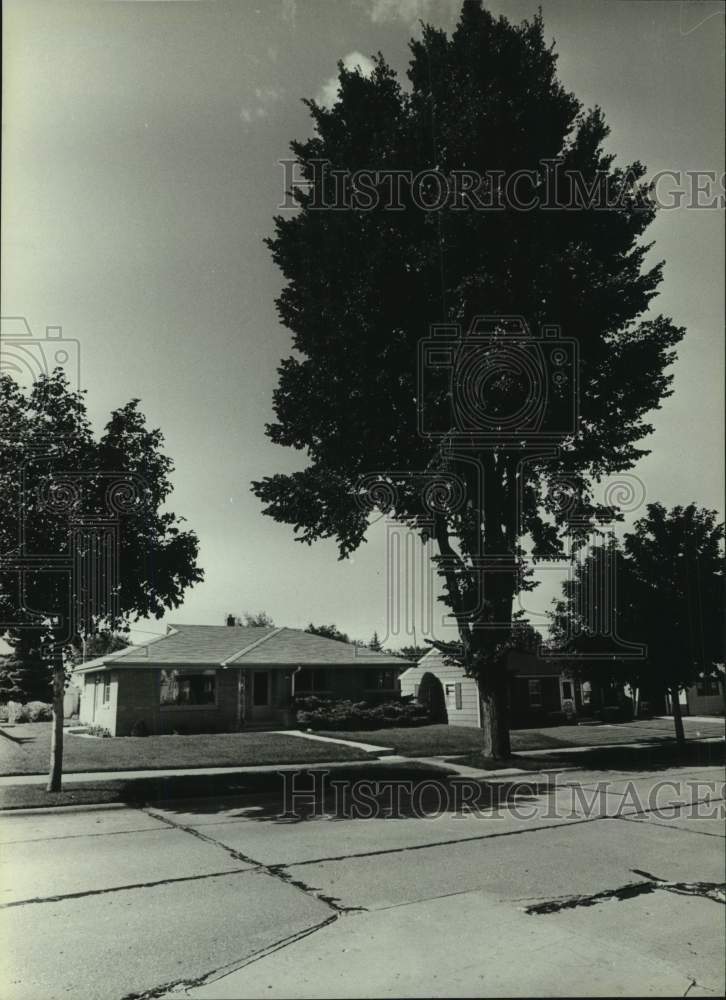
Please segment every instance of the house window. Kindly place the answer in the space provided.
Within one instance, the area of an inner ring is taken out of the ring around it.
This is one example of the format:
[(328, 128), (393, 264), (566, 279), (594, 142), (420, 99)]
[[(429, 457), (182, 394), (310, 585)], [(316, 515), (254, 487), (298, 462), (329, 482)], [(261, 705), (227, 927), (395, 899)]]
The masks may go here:
[(102, 701), (104, 705), (110, 703), (111, 697), (111, 678), (110, 674), (106, 674), (103, 678), (103, 692)]
[(175, 670), (162, 670), (161, 674), (160, 693), (160, 705), (165, 706), (195, 706), (214, 705), (216, 701), (216, 671), (208, 671), (197, 673), (188, 673)]
[(369, 686), (369, 690), (391, 691), (396, 690), (398, 671), (395, 669), (378, 669), (380, 670), (370, 671)]
[(718, 679), (712, 676), (705, 676), (697, 680), (697, 694), (700, 696), (714, 696), (719, 694)]
[(563, 699), (568, 700), (572, 700), (572, 683), (569, 681), (562, 681), (562, 695)]
[(542, 707), (542, 689), (541, 680), (537, 678), (528, 680), (528, 689), (529, 703), (530, 707)]
[(302, 695), (320, 693), (328, 690), (327, 677), (327, 670), (320, 668), (303, 668), (295, 674), (295, 693)]

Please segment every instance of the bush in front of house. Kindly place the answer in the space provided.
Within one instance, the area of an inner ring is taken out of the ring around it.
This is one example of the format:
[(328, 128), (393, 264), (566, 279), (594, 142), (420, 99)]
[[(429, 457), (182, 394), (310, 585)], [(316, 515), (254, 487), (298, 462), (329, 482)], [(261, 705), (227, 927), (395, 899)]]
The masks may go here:
[(32, 701), (23, 707), (27, 710), (28, 717), (28, 721), (33, 722), (51, 721), (53, 713), (51, 704), (46, 703), (39, 701)]
[(296, 699), (297, 724), (301, 726), (317, 730), (372, 730), (384, 728), (424, 725), (430, 722), (428, 711), (410, 696), (397, 698), (376, 704), (346, 700), (333, 700), (311, 696)]
[(102, 738), (111, 738), (111, 734), (108, 728), (100, 725), (92, 725), (87, 728), (87, 735)]
[(10, 701), (4, 707), (4, 714), (6, 719), (9, 724), (18, 724), (30, 722), (44, 722), (52, 720), (52, 705), (39, 701), (32, 701), (26, 704), (21, 704), (20, 702)]

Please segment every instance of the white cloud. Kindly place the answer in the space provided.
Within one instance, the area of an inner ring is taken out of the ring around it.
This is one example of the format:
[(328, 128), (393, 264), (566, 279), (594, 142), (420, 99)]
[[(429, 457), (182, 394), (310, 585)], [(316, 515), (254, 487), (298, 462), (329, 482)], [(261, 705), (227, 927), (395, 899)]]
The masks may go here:
[(256, 87), (253, 92), (255, 100), (251, 104), (243, 105), (240, 109), (240, 118), (244, 123), (249, 124), (256, 120), (262, 119), (268, 117), (269, 111), (268, 112), (269, 105), (280, 100), (284, 95), (283, 89), (272, 87)]
[[(364, 76), (370, 76), (375, 68), (375, 64), (371, 58), (355, 51), (343, 57), (342, 61), (345, 68), (350, 71), (358, 68)], [(339, 80), (337, 73), (323, 84), (316, 97), (317, 103), (326, 107), (331, 107), (337, 99), (339, 90)]]

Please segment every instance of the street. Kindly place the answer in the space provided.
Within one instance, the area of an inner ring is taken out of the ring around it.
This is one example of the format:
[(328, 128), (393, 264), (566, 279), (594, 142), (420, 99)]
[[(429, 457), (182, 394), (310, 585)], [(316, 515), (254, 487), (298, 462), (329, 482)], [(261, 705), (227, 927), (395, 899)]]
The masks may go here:
[(116, 807), (7, 813), (0, 818), (4, 979), (3, 1000), (71, 997), (115, 1000), (142, 996), (249, 997), (593, 995), (723, 995), (724, 865), (722, 768), (690, 766), (652, 772), (565, 771), (545, 791), (534, 774), (504, 806), (454, 810), (433, 783), (424, 809), (367, 818), (312, 807), (305, 818), (281, 818), (280, 795), (158, 803), (139, 808)]

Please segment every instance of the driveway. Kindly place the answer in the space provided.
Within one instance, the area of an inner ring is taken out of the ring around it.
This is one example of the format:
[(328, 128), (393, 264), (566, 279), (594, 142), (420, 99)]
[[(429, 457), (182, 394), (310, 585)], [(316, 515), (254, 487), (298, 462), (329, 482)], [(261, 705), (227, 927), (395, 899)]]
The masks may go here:
[(234, 799), (159, 802), (136, 809), (121, 807), (2, 815), (0, 819), (0, 930), (5, 952), (4, 1000), (92, 997), (96, 1000), (159, 996), (245, 997), (617, 995), (622, 996), (723, 995), (724, 904), (723, 775), (721, 768), (685, 768), (654, 771), (570, 771), (557, 777), (527, 774), (527, 784), (483, 783), (463, 786), (435, 769), (409, 788), (330, 787), (320, 775), (315, 790), (298, 774), (294, 799), (275, 792)]

